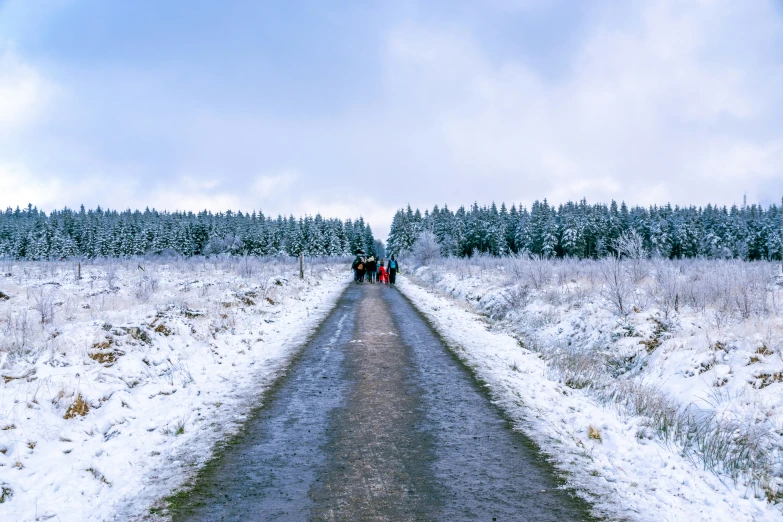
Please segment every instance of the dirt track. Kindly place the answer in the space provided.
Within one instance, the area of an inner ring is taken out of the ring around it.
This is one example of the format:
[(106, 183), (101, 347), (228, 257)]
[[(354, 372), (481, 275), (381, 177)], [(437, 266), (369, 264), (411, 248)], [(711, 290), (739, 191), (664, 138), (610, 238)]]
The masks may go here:
[(248, 425), (244, 435), (201, 472), (193, 491), (172, 505), (173, 520), (390, 520), (507, 520), (558, 521), (587, 520), (589, 507), (557, 487), (560, 482), (538, 450), (524, 436), (511, 430), (507, 421), (408, 301), (393, 287), (366, 284), (349, 288), (285, 377), (277, 383)]

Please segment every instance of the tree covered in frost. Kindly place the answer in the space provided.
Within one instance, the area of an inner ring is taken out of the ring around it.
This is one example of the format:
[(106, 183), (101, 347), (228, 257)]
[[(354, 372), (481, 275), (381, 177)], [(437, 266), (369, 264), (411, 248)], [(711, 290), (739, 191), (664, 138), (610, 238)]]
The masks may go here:
[(443, 256), (469, 256), (476, 252), (498, 255), (525, 253), (547, 257), (563, 257), (592, 258), (615, 254), (616, 241), (626, 231), (635, 230), (643, 240), (645, 250), (653, 255), (669, 258), (701, 257), (781, 260), (783, 253), (783, 207), (774, 204), (765, 209), (760, 205), (688, 207), (670, 205), (628, 208), (625, 203), (589, 204), (584, 200), (553, 206), (546, 200), (534, 202), (531, 207), (513, 205), (508, 209), (505, 204), (479, 207), (475, 202), (469, 209), (461, 207), (455, 211), (437, 206), (423, 214), (409, 206), (395, 213), (387, 243), (387, 253), (409, 252), (421, 231), (430, 230), (438, 240)]
[(370, 226), (361, 218), (353, 220), (326, 219), (319, 215), (296, 218), (278, 216), (274, 218), (259, 212), (247, 213), (227, 211), (214, 214), (210, 212), (163, 212), (152, 210), (120, 212), (100, 209), (87, 210), (82, 206), (77, 212), (67, 208), (47, 214), (30, 205), (24, 209), (8, 209), (0, 215), (0, 258), (37, 260), (67, 258), (126, 257), (149, 254), (172, 253), (185, 256), (222, 254), (263, 256), (274, 255), (338, 256), (351, 254), (357, 248), (374, 253), (375, 241)]

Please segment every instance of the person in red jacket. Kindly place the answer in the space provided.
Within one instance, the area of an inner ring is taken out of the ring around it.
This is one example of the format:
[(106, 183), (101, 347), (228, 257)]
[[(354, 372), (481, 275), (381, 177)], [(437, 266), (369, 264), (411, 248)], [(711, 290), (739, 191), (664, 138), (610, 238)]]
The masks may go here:
[(379, 283), (386, 284), (389, 282), (388, 273), (384, 265), (384, 264), (383, 260), (380, 260), (379, 265), (377, 278), (378, 278)]

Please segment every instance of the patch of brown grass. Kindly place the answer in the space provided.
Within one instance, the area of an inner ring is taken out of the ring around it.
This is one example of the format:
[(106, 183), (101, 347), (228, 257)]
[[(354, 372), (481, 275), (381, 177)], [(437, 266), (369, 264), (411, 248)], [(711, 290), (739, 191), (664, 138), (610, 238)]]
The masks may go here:
[(656, 349), (663, 343), (662, 339), (663, 335), (667, 330), (666, 326), (660, 321), (654, 318), (650, 318), (655, 324), (655, 326), (652, 334), (649, 339), (639, 341), (639, 344), (644, 345), (648, 354), (652, 353)]
[(88, 356), (92, 359), (102, 364), (113, 364), (121, 353), (113, 351), (108, 352), (97, 352), (89, 353)]
[(766, 344), (761, 344), (763, 345), (754, 352), (757, 354), (763, 356), (768, 356), (773, 355), (774, 352), (767, 347)]
[(172, 333), (171, 329), (167, 327), (164, 323), (161, 323), (154, 328), (155, 333), (160, 333), (164, 335), (164, 336), (168, 336)]
[(599, 429), (594, 427), (591, 425), (588, 430), (588, 438), (592, 440), (597, 440), (595, 441), (601, 442), (602, 440), (601, 434)]
[(32, 377), (35, 372), (35, 368), (34, 370), (29, 371), (23, 375), (19, 376), (11, 376), (3, 375), (3, 379), (6, 384), (14, 380), (28, 379), (28, 383), (37, 378)]
[(80, 394), (78, 394), (76, 399), (73, 404), (71, 404), (65, 414), (64, 418), (69, 419), (73, 418), (78, 415), (83, 416), (87, 414), (89, 410), (89, 406)]
[(93, 348), (99, 350), (106, 349), (110, 348), (114, 341), (111, 337), (105, 339), (105, 340), (101, 342), (97, 342), (93, 344)]
[(97, 470), (93, 468), (89, 468), (85, 471), (92, 473), (95, 478), (100, 481), (110, 486), (112, 485), (106, 478), (104, 475)]
[(772, 374), (768, 373), (762, 373), (755, 376), (756, 380), (750, 382), (758, 389), (762, 389), (774, 383), (778, 383), (783, 382), (783, 372), (777, 372)]

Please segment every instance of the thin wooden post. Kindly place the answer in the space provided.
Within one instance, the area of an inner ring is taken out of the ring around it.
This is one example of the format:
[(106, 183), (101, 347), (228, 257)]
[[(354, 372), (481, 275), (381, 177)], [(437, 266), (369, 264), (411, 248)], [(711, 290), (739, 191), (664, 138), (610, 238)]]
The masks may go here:
[(81, 280), (81, 264), (82, 263), (78, 262), (77, 269), (77, 280)]
[(299, 259), (299, 271), (300, 279), (303, 279), (304, 277), (303, 264), (303, 253), (300, 252)]

